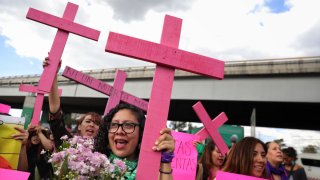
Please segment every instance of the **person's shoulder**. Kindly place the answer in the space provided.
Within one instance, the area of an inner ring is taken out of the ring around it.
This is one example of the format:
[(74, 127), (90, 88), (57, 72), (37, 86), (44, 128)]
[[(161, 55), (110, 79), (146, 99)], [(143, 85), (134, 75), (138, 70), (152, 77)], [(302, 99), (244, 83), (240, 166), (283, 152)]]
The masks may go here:
[(300, 170), (304, 170), (304, 167), (299, 164), (296, 164), (295, 168), (293, 169), (296, 171)]

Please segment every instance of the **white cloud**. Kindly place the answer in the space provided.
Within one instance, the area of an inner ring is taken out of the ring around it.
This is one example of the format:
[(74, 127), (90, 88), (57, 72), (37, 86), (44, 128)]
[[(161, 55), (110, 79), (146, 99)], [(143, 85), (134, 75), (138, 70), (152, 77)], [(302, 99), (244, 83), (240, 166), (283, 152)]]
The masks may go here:
[[(283, 139), (286, 146), (290, 146), (295, 148), (296, 149), (300, 152), (302, 151), (303, 147), (305, 147), (309, 145), (315, 145), (319, 147), (320, 147), (320, 131), (304, 130), (290, 129), (278, 128), (256, 127), (256, 137), (260, 139), (264, 142), (272, 141), (278, 139)], [(245, 132), (245, 136), (250, 136), (251, 134), (251, 127), (245, 126), (244, 125)]]
[[(104, 52), (105, 46), (109, 31), (112, 31), (155, 42), (160, 41), (162, 27), (165, 14), (175, 16), (183, 19), (183, 23), (181, 35), (180, 48), (186, 50), (226, 61), (233, 60), (275, 58), (319, 55), (320, 45), (320, 16), (317, 8), (320, 4), (318, 0), (309, 0), (303, 1), (295, 0), (285, 1), (291, 6), (288, 12), (273, 14), (264, 4), (263, 0), (238, 1), (232, 0), (219, 1), (215, 0), (197, 0), (187, 3), (168, 1), (131, 1), (130, 6), (123, 5), (122, 1), (111, 0), (107, 1), (95, 0), (80, 0), (76, 2), (79, 6), (75, 21), (76, 22), (101, 31), (100, 40), (97, 42), (80, 37), (76, 35), (70, 34), (63, 56), (63, 66), (68, 65), (80, 70), (149, 65), (148, 63)], [(56, 29), (30, 20), (25, 18), (28, 8), (30, 7), (61, 17), (67, 3), (67, 0), (47, 1), (37, 0), (21, 1), (13, 3), (7, 0), (2, 0), (0, 4), (0, 33), (7, 39), (6, 43), (14, 48), (19, 56), (37, 59), (41, 62), (51, 47)]]

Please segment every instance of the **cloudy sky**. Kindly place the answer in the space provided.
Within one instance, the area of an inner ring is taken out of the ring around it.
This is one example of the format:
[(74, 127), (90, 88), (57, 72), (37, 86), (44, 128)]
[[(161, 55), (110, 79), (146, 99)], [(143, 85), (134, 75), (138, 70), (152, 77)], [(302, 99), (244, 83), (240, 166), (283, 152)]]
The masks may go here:
[[(319, 13), (320, 1), (316, 0), (248, 0), (244, 1), (230, 0), (191, 0), (187, 1), (157, 0), (79, 0), (71, 2), (80, 5), (74, 22), (99, 30), (101, 34), (98, 42), (70, 34), (62, 57), (63, 61), (63, 67), (67, 65), (79, 70), (137, 66), (152, 65), (141, 61), (115, 55), (104, 51), (109, 32), (111, 31), (158, 43), (160, 39), (164, 16), (168, 14), (183, 19), (180, 43), (179, 48), (185, 50), (225, 61), (275, 58), (309, 56), (318, 56), (320, 49), (320, 17)], [(27, 12), (30, 7), (61, 17), (68, 1), (64, 0), (0, 0), (0, 60), (2, 64), (0, 70), (0, 77), (16, 75), (38, 74), (42, 72), (41, 62), (47, 54), (51, 46), (57, 29), (26, 19)]]
[[(101, 32), (98, 42), (70, 34), (62, 57), (63, 61), (62, 69), (67, 65), (79, 70), (152, 65), (141, 61), (112, 54), (104, 51), (109, 32), (111, 31), (158, 43), (160, 40), (164, 17), (166, 14), (183, 19), (181, 35), (179, 48), (184, 50), (226, 61), (309, 56), (320, 56), (320, 15), (319, 10), (320, 0), (248, 0), (244, 1), (234, 0), (191, 0), (187, 1), (175, 0), (85, 0), (79, 0), (70, 2), (80, 5), (74, 22), (93, 28)], [(50, 49), (57, 29), (48, 26), (25, 18), (29, 7), (61, 17), (68, 1), (64, 0), (0, 0), (0, 78), (5, 76), (42, 74), (42, 62)], [(276, 129), (268, 131), (261, 129), (260, 137), (267, 141), (272, 138), (291, 137), (294, 141), (289, 143), (296, 144), (301, 138), (301, 132), (297, 131), (292, 132)], [(319, 132), (305, 131), (303, 134), (307, 140), (314, 136), (319, 137)], [(319, 144), (320, 139), (308, 141), (314, 143)]]

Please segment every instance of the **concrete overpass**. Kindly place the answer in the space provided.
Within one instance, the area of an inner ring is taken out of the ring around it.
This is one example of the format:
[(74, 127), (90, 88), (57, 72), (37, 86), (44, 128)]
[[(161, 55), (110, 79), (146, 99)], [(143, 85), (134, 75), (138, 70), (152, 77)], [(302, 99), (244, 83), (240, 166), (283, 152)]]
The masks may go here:
[[(201, 101), (212, 118), (224, 110), (229, 118), (226, 124), (249, 125), (252, 109), (256, 107), (256, 112), (257, 126), (316, 130), (320, 130), (320, 126), (315, 125), (320, 118), (320, 56), (316, 57), (310, 57), (237, 61), (232, 61), (226, 62), (225, 71), (225, 78), (222, 80), (217, 80), (182, 71), (176, 70), (169, 116), (169, 120), (200, 122), (191, 107), (198, 101)], [(96, 111), (102, 114), (108, 99), (108, 97), (63, 77), (58, 76), (59, 87), (63, 89), (62, 102), (65, 112), (75, 112), (82, 113), (88, 111)], [(28, 75), (24, 76), (4, 77), (0, 78), (0, 102), (11, 105), (14, 108), (21, 108), (23, 104), (24, 98), (29, 93), (23, 93), (18, 91), (19, 84), (31, 84), (36, 85), (39, 79), (39, 75)], [(136, 67), (121, 69), (126, 71), (128, 76), (125, 85), (124, 90), (134, 95), (148, 100), (150, 94), (154, 70), (154, 66), (149, 67)], [(101, 70), (82, 71), (87, 74), (110, 84), (112, 84), (116, 69), (99, 69)], [(47, 98), (44, 104), (44, 109), (47, 109)]]

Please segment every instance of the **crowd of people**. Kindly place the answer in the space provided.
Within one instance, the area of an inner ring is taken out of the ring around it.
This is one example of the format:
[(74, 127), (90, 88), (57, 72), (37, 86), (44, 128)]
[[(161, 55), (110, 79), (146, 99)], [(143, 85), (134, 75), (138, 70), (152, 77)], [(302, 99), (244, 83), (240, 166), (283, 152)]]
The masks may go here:
[[(264, 143), (260, 139), (253, 137), (245, 137), (239, 140), (233, 136), (230, 149), (227, 154), (222, 154), (212, 140), (204, 144), (200, 142), (195, 143), (199, 152), (198, 162), (196, 176), (196, 180), (210, 180), (215, 179), (218, 171), (233, 173), (273, 180), (302, 180), (307, 179), (306, 174), (302, 166), (296, 163), (297, 157), (296, 151), (292, 147), (281, 149), (279, 144), (275, 142)], [(125, 175), (125, 179), (135, 179), (145, 121), (145, 112), (138, 108), (132, 105), (121, 103), (115, 107), (104, 117), (94, 112), (89, 112), (85, 114), (77, 120), (76, 134), (85, 137), (91, 137), (94, 141), (94, 150), (107, 155), (111, 161), (118, 159), (126, 159), (126, 164), (128, 168)], [(30, 172), (29, 179), (52, 179), (53, 175), (52, 167), (47, 158), (46, 153), (53, 153), (62, 143), (61, 137), (66, 135), (72, 138), (72, 134), (66, 128), (63, 116), (63, 111), (61, 107), (56, 77), (49, 95), (49, 120), (50, 130), (42, 128), (38, 125), (30, 125), (27, 130), (16, 128), (18, 133), (12, 136), (14, 139), (22, 141), (22, 145), (18, 169)], [(152, 149), (161, 153), (162, 157), (160, 162), (159, 179), (173, 179), (172, 172), (171, 162), (174, 156), (175, 141), (171, 135), (171, 130), (164, 126)], [(44, 66), (50, 65), (48, 58), (44, 62)], [(1, 164), (4, 164), (2, 159), (0, 156)]]
[(225, 155), (221, 154), (212, 141), (205, 144), (205, 147), (202, 155), (198, 161), (197, 174), (196, 180), (212, 180), (216, 178), (217, 171), (220, 171), (238, 174), (256, 177), (264, 179), (275, 180), (307, 180), (307, 176), (303, 167), (296, 163), (297, 157), (297, 152), (293, 147), (289, 147), (282, 149), (279, 144), (275, 141), (264, 143), (260, 139), (253, 137), (245, 137), (232, 145), (229, 152)]

